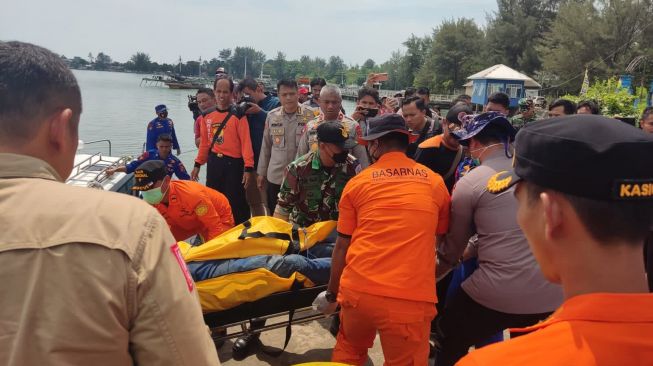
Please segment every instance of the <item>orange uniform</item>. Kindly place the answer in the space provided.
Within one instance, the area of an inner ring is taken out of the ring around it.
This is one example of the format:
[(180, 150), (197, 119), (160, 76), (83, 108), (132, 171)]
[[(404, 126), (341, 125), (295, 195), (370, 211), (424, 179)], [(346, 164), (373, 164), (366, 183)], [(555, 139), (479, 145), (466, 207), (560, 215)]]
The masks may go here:
[(436, 292), (435, 287), (435, 235), (447, 232), (450, 203), (449, 193), (441, 177), (424, 166), (413, 161), (400, 151), (385, 154), (375, 163), (350, 180), (343, 191), (339, 206), (338, 233), (351, 238), (341, 279), (338, 300), (341, 306), (341, 326), (333, 356), (333, 361), (359, 365), (364, 364), (377, 331), (380, 332), (386, 365), (426, 364), (429, 350), (428, 341), (430, 322), (435, 315)]
[(458, 362), (459, 366), (486, 365), (572, 365), (576, 366), (595, 365), (653, 365), (653, 294), (634, 294), (596, 293), (576, 296), (565, 301), (561, 307), (547, 320), (536, 325), (522, 330), (535, 332), (505, 342), (485, 347), (472, 352)]
[(254, 158), (249, 128), (246, 117), (239, 118), (234, 115), (230, 117), (225, 126), (220, 133), (220, 136), (214, 145), (213, 142), (215, 133), (227, 115), (228, 111), (216, 111), (206, 114), (200, 124), (200, 143), (197, 156), (195, 160), (197, 164), (202, 165), (206, 163), (208, 158), (209, 150), (213, 143), (212, 153), (221, 154), (233, 158), (243, 158), (245, 169), (254, 167)]
[(383, 154), (379, 161), (350, 180), (343, 191), (339, 205), (338, 233), (351, 235), (351, 244), (346, 255), (346, 265), (340, 281), (340, 287), (373, 294), (417, 301), (436, 302), (435, 285), (435, 236), (447, 232), (449, 219), (450, 197), (440, 175), (398, 152)]
[(198, 233), (206, 241), (216, 237), (234, 226), (234, 221), (228, 200), (223, 194), (194, 181), (170, 181), (168, 193), (168, 205), (161, 203), (155, 206), (167, 222), (176, 240), (184, 240)]

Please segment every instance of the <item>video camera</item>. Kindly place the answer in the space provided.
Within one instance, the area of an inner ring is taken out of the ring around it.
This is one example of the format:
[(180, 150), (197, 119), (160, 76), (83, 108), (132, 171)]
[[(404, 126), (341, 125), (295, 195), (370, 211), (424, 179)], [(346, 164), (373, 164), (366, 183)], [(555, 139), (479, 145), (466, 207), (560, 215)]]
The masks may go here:
[(197, 119), (201, 113), (200, 109), (198, 105), (196, 96), (192, 95), (188, 95), (188, 106), (189, 110), (193, 113), (193, 120)]
[(188, 95), (188, 107), (190, 111), (194, 113), (199, 112), (199, 107), (197, 101), (197, 97), (193, 95)]
[(243, 94), (242, 98), (238, 101), (235, 107), (235, 109), (239, 115), (245, 115), (245, 113), (250, 107), (251, 109), (251, 104), (256, 104), (256, 102), (251, 96), (247, 94)]

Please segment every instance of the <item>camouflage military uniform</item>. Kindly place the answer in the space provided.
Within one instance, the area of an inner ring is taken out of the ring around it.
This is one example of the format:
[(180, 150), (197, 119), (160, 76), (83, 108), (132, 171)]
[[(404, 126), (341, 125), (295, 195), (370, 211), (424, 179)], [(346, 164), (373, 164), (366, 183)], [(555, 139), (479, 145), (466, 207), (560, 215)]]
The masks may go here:
[[(524, 117), (523, 112), (510, 118), (510, 121), (514, 128), (517, 130), (537, 120), (535, 110), (532, 110), (532, 115), (529, 117)], [(521, 98), (518, 103), (520, 110), (530, 110), (534, 108), (533, 101), (529, 99), (525, 98)]]
[[(318, 143), (317, 138), (317, 126), (324, 121), (324, 114), (319, 114), (316, 118), (307, 123), (297, 148), (297, 159), (309, 152), (313, 152), (317, 150)], [(338, 119), (345, 127), (350, 138), (356, 141), (361, 135), (361, 129), (359, 123), (341, 113), (339, 113)], [(357, 144), (350, 152), (358, 161), (363, 169), (370, 165), (365, 146)]]
[(518, 114), (509, 119), (514, 128), (518, 130), (523, 127), (537, 120), (535, 114), (528, 118), (524, 118), (522, 114)]
[(345, 163), (336, 165), (329, 172), (322, 168), (318, 150), (307, 154), (297, 159), (288, 165), (280, 191), (276, 208), (276, 212), (284, 216), (288, 216), (291, 223), (304, 227), (309, 226), (315, 222), (338, 219), (338, 203), (343, 190), (347, 182), (362, 169), (357, 161), (351, 154)]

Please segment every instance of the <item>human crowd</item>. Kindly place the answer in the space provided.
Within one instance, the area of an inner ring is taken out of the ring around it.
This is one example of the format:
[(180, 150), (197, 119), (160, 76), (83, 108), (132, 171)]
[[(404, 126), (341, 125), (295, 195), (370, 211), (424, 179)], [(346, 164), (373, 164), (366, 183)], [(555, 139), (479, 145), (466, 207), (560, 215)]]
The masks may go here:
[[(70, 173), (77, 144), (81, 97), (75, 78), (57, 56), (40, 47), (20, 42), (0, 42), (0, 91), (0, 220), (4, 229), (0, 241), (0, 326), (0, 363), (8, 365), (57, 364), (138, 365), (220, 364), (203, 320), (196, 291), (176, 242), (191, 238), (197, 246), (256, 216), (272, 216), (303, 228), (328, 219), (338, 221), (327, 289), (313, 301), (316, 309), (328, 315), (338, 312), (332, 332), (337, 338), (331, 361), (362, 366), (378, 333), (387, 365), (426, 365), (432, 357), (437, 365), (552, 365), (651, 364), (653, 357), (653, 275), (647, 275), (653, 266), (653, 107), (646, 108), (637, 127), (601, 115), (595, 102), (553, 101), (545, 113), (537, 113), (532, 100), (520, 99), (515, 112), (505, 92), (491, 94), (478, 113), (467, 94), (454, 99), (445, 114), (432, 105), (428, 88), (410, 88), (394, 97), (380, 98), (372, 75), (358, 93), (355, 110), (348, 116), (343, 108), (341, 90), (317, 77), (305, 88), (293, 80), (279, 80), (275, 96), (252, 77), (236, 82), (220, 69), (212, 87), (197, 90), (194, 143), (199, 150), (189, 173), (177, 157), (182, 150), (165, 105), (155, 106), (156, 118), (147, 124), (146, 151), (132, 163), (106, 171), (133, 173), (142, 201), (123, 195), (79, 189), (61, 184)], [(234, 342), (234, 358), (246, 358), (258, 336), (253, 333)], [(206, 184), (198, 181), (205, 165)]]

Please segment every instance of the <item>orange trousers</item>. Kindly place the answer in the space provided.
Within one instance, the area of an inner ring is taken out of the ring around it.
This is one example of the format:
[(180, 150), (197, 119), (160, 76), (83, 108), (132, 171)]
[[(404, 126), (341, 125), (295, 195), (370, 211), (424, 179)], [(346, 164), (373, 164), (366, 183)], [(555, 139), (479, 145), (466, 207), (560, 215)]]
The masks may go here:
[(368, 349), (372, 347), (377, 331), (380, 335), (381, 344), (385, 360), (384, 366), (428, 365), (430, 325), (432, 320), (436, 314), (435, 304), (431, 303), (378, 296), (341, 288), (337, 297), (341, 307), (340, 314), (340, 327), (332, 357), (332, 361), (353, 365), (364, 365), (367, 360)]

